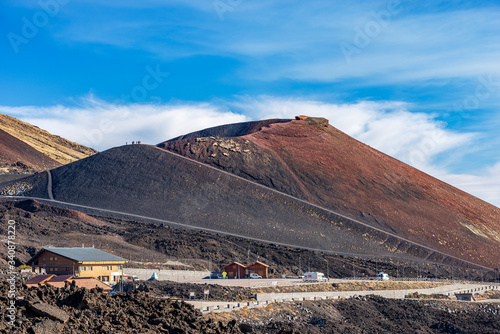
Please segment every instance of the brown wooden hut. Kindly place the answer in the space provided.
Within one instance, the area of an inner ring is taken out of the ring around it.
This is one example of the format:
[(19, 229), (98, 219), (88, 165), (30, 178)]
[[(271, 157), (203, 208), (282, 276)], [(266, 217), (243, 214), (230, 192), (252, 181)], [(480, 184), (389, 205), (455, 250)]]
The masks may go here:
[(245, 276), (245, 267), (242, 263), (234, 262), (229, 265), (225, 267), (224, 266), (224, 270), (227, 274), (227, 278), (244, 278)]

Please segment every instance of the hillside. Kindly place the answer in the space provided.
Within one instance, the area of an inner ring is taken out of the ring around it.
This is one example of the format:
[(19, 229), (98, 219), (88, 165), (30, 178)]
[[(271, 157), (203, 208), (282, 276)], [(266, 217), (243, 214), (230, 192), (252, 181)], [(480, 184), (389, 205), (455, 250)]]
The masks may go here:
[[(452, 272), (449, 266), (430, 266), (414, 261), (392, 259), (370, 258), (336, 255), (260, 242), (243, 238), (207, 232), (194, 229), (185, 229), (161, 225), (143, 220), (133, 220), (129, 218), (110, 217), (96, 211), (84, 213), (54, 206), (31, 200), (0, 200), (0, 215), (6, 219), (13, 219), (16, 223), (17, 239), (16, 258), (22, 262), (26, 262), (43, 246), (65, 247), (86, 246), (94, 245), (98, 248), (134, 261), (128, 264), (133, 267), (141, 265), (143, 261), (150, 261), (152, 266), (167, 268), (180, 268), (171, 264), (180, 261), (196, 269), (209, 270), (208, 258), (212, 258), (212, 270), (220, 271), (222, 267), (234, 261), (245, 262), (262, 261), (270, 266), (269, 271), (271, 275), (281, 276), (283, 274), (296, 276), (303, 273), (306, 267), (327, 273), (332, 277), (352, 277), (354, 266), (356, 276), (375, 276), (380, 269), (393, 276), (401, 275), (401, 266), (405, 266), (406, 277), (416, 277), (418, 265), (419, 275), (433, 278), (436, 274), (440, 277), (452, 278)], [(480, 279), (484, 276), (478, 271), (468, 270), (467, 275), (469, 279)], [(465, 271), (455, 267), (453, 271), (454, 277), (465, 277)], [(0, 259), (0, 271), (7, 268), (6, 259)], [(7, 225), (0, 225), (0, 233), (7, 235)], [(0, 244), (0, 251), (8, 252), (6, 244)], [(493, 279), (492, 274), (485, 274), (484, 279)], [(328, 259), (328, 269), (324, 260)]]
[[(444, 255), (387, 234), (382, 231), (351, 221), (333, 213), (265, 187), (152, 146), (140, 145), (127, 145), (109, 150), (51, 171), (53, 182), (53, 195), (56, 200), (163, 219), (186, 228), (192, 227), (256, 240), (334, 252), (384, 256), (393, 255), (453, 263), (457, 261)], [(47, 173), (41, 173), (19, 181), (19, 185), (25, 189), (23, 195), (47, 198)]]
[(61, 165), (61, 164), (52, 159), (20, 140), (14, 137), (2, 130), (0, 130), (0, 174), (17, 173), (32, 173), (38, 170), (45, 170), (55, 168)]
[[(239, 137), (197, 137), (198, 133), (162, 143), (160, 147), (283, 192), (346, 215), (398, 235), (458, 257), (489, 266), (497, 266), (500, 259), (500, 209), (411, 167), (356, 140), (329, 125), (327, 120), (314, 118), (284, 122), (268, 122), (258, 131), (246, 134), (241, 132)], [(225, 133), (220, 127), (216, 132), (209, 129), (204, 133)], [(239, 124), (226, 126), (230, 128), (243, 126)]]
[(62, 165), (84, 158), (97, 153), (97, 151), (87, 147), (67, 140), (61, 137), (52, 134), (28, 123), (19, 120), (13, 117), (1, 114), (0, 115), (0, 129), (23, 142), (46, 156)]

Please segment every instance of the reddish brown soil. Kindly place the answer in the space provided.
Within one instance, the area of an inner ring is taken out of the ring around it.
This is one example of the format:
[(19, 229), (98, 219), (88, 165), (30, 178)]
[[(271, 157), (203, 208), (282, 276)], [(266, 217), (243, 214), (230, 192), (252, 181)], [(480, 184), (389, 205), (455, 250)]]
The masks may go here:
[(407, 165), (352, 138), (333, 127), (306, 120), (294, 121), (284, 123), (268, 123), (259, 131), (238, 137), (226, 138), (202, 138), (196, 139), (196, 135), (186, 137), (191, 139), (176, 140), (163, 143), (158, 146), (216, 167), (336, 211), (422, 244), (469, 261), (491, 267), (499, 266), (500, 257), (500, 209)]
[(17, 167), (25, 172), (40, 171), (55, 168), (61, 165), (61, 164), (43, 154), (27, 144), (4, 131), (0, 129), (0, 167), (11, 165), (11, 167)]

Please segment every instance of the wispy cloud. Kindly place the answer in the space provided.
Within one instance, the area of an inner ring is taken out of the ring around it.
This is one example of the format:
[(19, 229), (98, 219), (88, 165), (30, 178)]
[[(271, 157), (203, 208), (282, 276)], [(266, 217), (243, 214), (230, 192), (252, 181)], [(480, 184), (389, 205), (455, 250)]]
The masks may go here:
[(188, 103), (163, 105), (145, 104), (134, 104), (124, 105), (109, 103), (91, 96), (81, 100), (79, 106), (71, 107), (58, 106), (48, 107), (0, 107), (0, 112), (14, 116), (48, 131), (76, 142), (102, 150), (139, 140), (145, 144), (157, 144), (161, 142), (183, 134), (222, 124), (246, 121), (248, 117), (228, 111), (206, 103)]
[(481, 170), (479, 175), (445, 173), (447, 172), (437, 173), (434, 176), (458, 188), (463, 190), (499, 207), (500, 207), (500, 162)]
[[(325, 117), (334, 126), (361, 141), (375, 148), (500, 207), (500, 161), (492, 166), (483, 168), (477, 174), (457, 173), (453, 170), (453, 163), (460, 163), (480, 145), (477, 134), (470, 132), (458, 132), (447, 129), (445, 123), (426, 113), (410, 112), (412, 105), (404, 102), (397, 101), (377, 102), (365, 101), (349, 104), (337, 104), (311, 100), (267, 96), (253, 97), (241, 97), (233, 101), (221, 103), (189, 103), (183, 102), (159, 105), (151, 104), (138, 104), (122, 105), (106, 102), (93, 96), (81, 100), (80, 105), (72, 107), (59, 106), (47, 107), (0, 107), (0, 112), (16, 116), (51, 132), (83, 144), (103, 149), (139, 140), (143, 143), (156, 144), (173, 137), (216, 125), (270, 118), (291, 118), (300, 114)], [(445, 154), (446, 159), (438, 159)]]

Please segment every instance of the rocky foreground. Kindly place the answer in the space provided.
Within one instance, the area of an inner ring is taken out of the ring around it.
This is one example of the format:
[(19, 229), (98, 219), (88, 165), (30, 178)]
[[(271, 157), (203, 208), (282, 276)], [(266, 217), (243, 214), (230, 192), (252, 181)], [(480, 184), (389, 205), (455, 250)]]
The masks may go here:
[(237, 320), (243, 330), (250, 329), (256, 333), (371, 333), (471, 333), (500, 333), (500, 304), (489, 304), (434, 300), (400, 300), (386, 299), (374, 296), (330, 301), (307, 301), (291, 303), (272, 304), (265, 308), (216, 315), (215, 319), (222, 321)]
[(312, 301), (272, 304), (264, 308), (216, 314), (203, 314), (189, 305), (179, 301), (156, 298), (143, 291), (135, 291), (127, 295), (117, 293), (112, 296), (98, 289), (89, 290), (68, 286), (63, 289), (44, 287), (27, 289), (23, 286), (17, 285), (14, 327), (9, 324), (11, 320), (8, 306), (11, 300), (8, 296), (9, 284), (5, 281), (1, 286), (0, 304), (2, 319), (0, 326), (0, 333), (220, 333), (500, 333), (500, 304), (457, 302), (433, 300), (392, 300), (375, 297), (359, 298), (331, 301)]
[(46, 286), (28, 289), (22, 287), (16, 292), (19, 296), (15, 306), (15, 328), (11, 326), (8, 307), (10, 301), (7, 294), (8, 284), (3, 284), (1, 288), (0, 304), (2, 317), (0, 328), (1, 333), (154, 333), (241, 333), (235, 321), (224, 323), (204, 318), (201, 313), (188, 304), (171, 300), (152, 297), (143, 292), (136, 291), (129, 294), (117, 294), (113, 296), (98, 289), (89, 290), (72, 287), (61, 289)]

